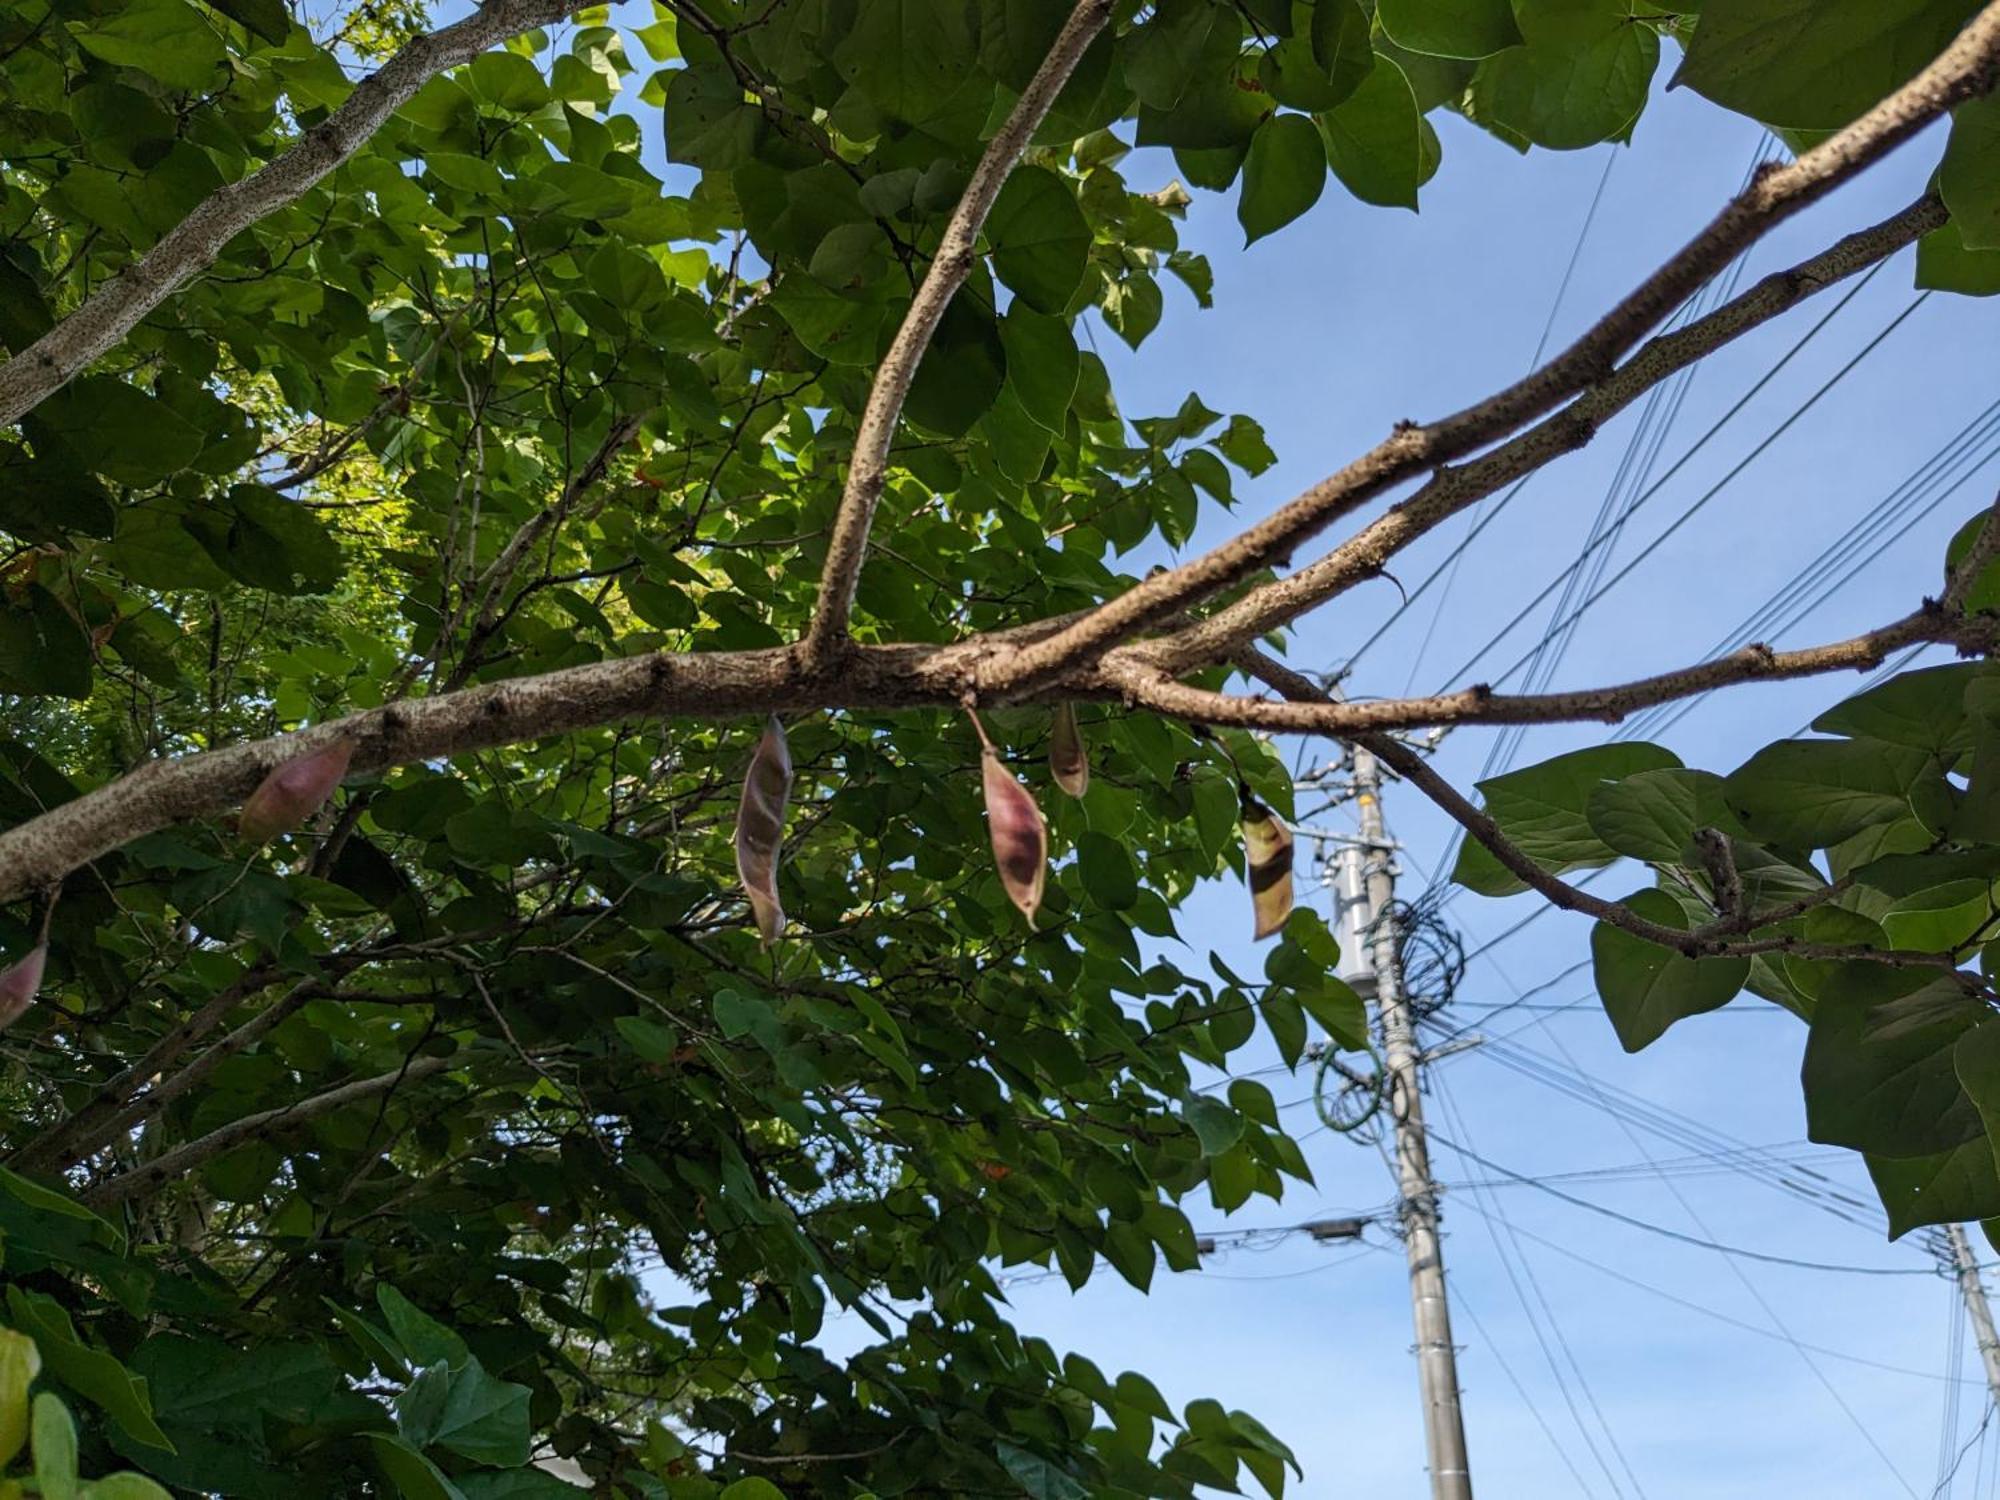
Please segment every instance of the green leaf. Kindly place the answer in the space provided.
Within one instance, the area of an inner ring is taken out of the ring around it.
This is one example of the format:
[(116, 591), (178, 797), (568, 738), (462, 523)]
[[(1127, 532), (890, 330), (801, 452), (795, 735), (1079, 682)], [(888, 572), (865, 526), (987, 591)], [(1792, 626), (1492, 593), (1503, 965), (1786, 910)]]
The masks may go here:
[(1321, 129), (1331, 170), (1356, 198), (1375, 205), (1416, 209), (1418, 190), (1436, 168), (1434, 144), (1405, 74), (1394, 62), (1378, 56), (1368, 75), (1343, 103), (1315, 117)]
[(1873, 825), (1907, 816), (1912, 794), (1928, 774), (1934, 775), (1932, 757), (1917, 749), (1865, 740), (1784, 740), (1764, 748), (1726, 779), (1724, 797), (1753, 839), (1791, 849), (1825, 848)]
[[(1635, 1053), (1659, 1038), (1677, 1020), (1723, 1007), (1742, 989), (1751, 967), (1748, 958), (1689, 958), (1602, 921), (1593, 928), (1591, 941), (1595, 980), (1602, 1002), (1625, 1051)], [(1685, 931), (1690, 922), (1678, 902), (1661, 890), (1647, 888), (1635, 892), (1622, 903), (1636, 914), (1661, 925)]]
[(0, 1329), (0, 1468), (10, 1465), (27, 1440), (29, 1423), (29, 1388), (41, 1369), (40, 1357), (32, 1339), (23, 1333), (9, 1329)]
[(1066, 430), (1070, 404), (1076, 388), (1082, 360), (1067, 320), (1037, 313), (1022, 300), (1015, 301), (1001, 320), (1000, 329), (1008, 384), (1028, 416), (1048, 431), (1060, 435)]
[(1484, 58), (1522, 41), (1510, 0), (1379, 0), (1376, 13), (1383, 30), (1394, 43), (1415, 53), (1453, 58), (1470, 59)]
[(1091, 230), (1068, 184), (1055, 173), (1040, 167), (1022, 166), (1010, 174), (985, 225), (996, 275), (1034, 309), (1051, 316), (1064, 313), (1082, 281), (1091, 242)]
[(397, 1437), (382, 1433), (367, 1433), (367, 1438), (376, 1459), (403, 1500), (467, 1500), (466, 1496), (430, 1460)]
[(428, 1441), (471, 1460), (501, 1467), (519, 1466), (528, 1463), (531, 1450), (530, 1393), (527, 1387), (495, 1379), (474, 1358), (451, 1374), (443, 1407)]
[(455, 1367), (470, 1359), (470, 1351), (461, 1337), (412, 1303), (399, 1289), (385, 1282), (377, 1287), (377, 1302), (402, 1351), (414, 1366), (425, 1367), (439, 1363)]
[(345, 568), (339, 544), (310, 510), (260, 485), (236, 485), (216, 504), (194, 510), (188, 517), (188, 529), (221, 568), (247, 585), (284, 594), (320, 594), (335, 588)]
[(1920, 749), (1936, 754), (1955, 754), (1971, 748), (1973, 740), (1964, 705), (1966, 691), (1972, 683), (1994, 677), (1994, 669), (1986, 663), (1955, 663), (1899, 673), (1878, 686), (1845, 700), (1813, 720), (1812, 728), (1824, 734), (1847, 736)]
[(227, 57), (220, 37), (195, 9), (179, 0), (132, 0), (73, 33), (78, 46), (107, 62), (140, 70), (173, 89), (194, 92), (214, 86)]
[(82, 1500), (173, 1500), (170, 1492), (152, 1479), (133, 1471), (121, 1471), (84, 1484), (81, 1490)]
[(2000, 252), (2000, 94), (1990, 93), (1959, 105), (1954, 112), (1950, 137), (1938, 176), (1938, 186), (1963, 246), (1971, 252)]
[(27, 696), (59, 696), (82, 700), (90, 695), (93, 682), (93, 657), (90, 641), (79, 622), (49, 590), (32, 583), (17, 602), (0, 593), (0, 691)]
[(289, 36), (292, 20), (286, 0), (211, 0), (214, 8), (242, 24), (251, 33), (272, 44), (282, 44)]
[(1949, 1223), (1960, 1223), (2000, 1216), (2000, 1174), (1996, 1169), (1993, 1147), (1984, 1136), (1946, 1152), (1914, 1158), (1865, 1157), (1867, 1168), (1888, 1216), (1892, 1240), (1917, 1227)]
[[(68, 456), (74, 465), (131, 487), (156, 484), (191, 465), (205, 445), (205, 435), (177, 411), (136, 386), (109, 376), (82, 376), (46, 398), (22, 424), (39, 452), (51, 447)], [(208, 28), (196, 20), (196, 27), (206, 33)]]
[(998, 398), (1006, 380), (1006, 355), (997, 321), (988, 313), (972, 306), (966, 297), (958, 297), (947, 307), (926, 358), (920, 364), (905, 406), (911, 420), (950, 437), (965, 437)]
[(1965, 295), (1986, 296), (2000, 294), (2000, 250), (1975, 250), (1968, 247), (1955, 224), (1948, 223), (1923, 236), (1918, 243), (1915, 284), (1920, 288), (1953, 292)]
[(925, 0), (859, 0), (851, 27), (831, 53), (831, 61), (851, 83), (889, 116), (913, 124), (929, 119), (969, 74), (975, 58), (975, 41), (968, 20), (968, 7)]
[(34, 1477), (42, 1500), (75, 1500), (79, 1496), (77, 1440), (74, 1422), (59, 1398), (51, 1392), (42, 1392), (34, 1398), (32, 1410), (32, 1450)]
[(1646, 104), (1659, 59), (1659, 35), (1645, 25), (1627, 21), (1604, 33), (1581, 40), (1531, 40), (1529, 45), (1511, 48), (1482, 62), (1471, 84), (1472, 111), (1479, 121), (1549, 149), (1571, 150), (1625, 137)]
[(147, 1385), (110, 1354), (84, 1343), (74, 1330), (68, 1313), (50, 1296), (10, 1285), (5, 1293), (12, 1322), (36, 1341), (46, 1371), (72, 1390), (101, 1408), (126, 1434), (139, 1443), (173, 1452), (175, 1448), (154, 1420)]
[(509, 51), (491, 51), (474, 58), (462, 77), (475, 96), (509, 113), (526, 114), (540, 109), (550, 101), (550, 90), (540, 71), (530, 59)]
[(1246, 1123), (1234, 1109), (1214, 1097), (1203, 1094), (1192, 1094), (1183, 1102), (1182, 1116), (1197, 1134), (1203, 1156), (1215, 1157), (1230, 1149), (1241, 1137)]
[(1596, 785), (1587, 796), (1586, 817), (1592, 833), (1614, 852), (1653, 863), (1693, 863), (1692, 836), (1700, 827), (1730, 828), (1735, 820), (1723, 801), (1723, 779), (1705, 771), (1667, 768), (1642, 772)]
[[(1600, 784), (1680, 764), (1670, 752), (1646, 743), (1592, 746), (1478, 784), (1488, 812), (1520, 850), (1553, 874), (1582, 866), (1610, 864), (1619, 854), (1593, 828), (1587, 811)], [(1476, 843), (1469, 840), (1463, 847), (1452, 879), (1483, 895), (1503, 896), (1528, 888)]]
[(1093, 903), (1106, 909), (1120, 911), (1129, 909), (1138, 898), (1138, 874), (1130, 855), (1123, 845), (1103, 833), (1088, 830), (1077, 839), (1078, 866), (1085, 891)]
[(1849, 963), (1836, 970), (1820, 991), (1812, 1016), (1802, 1072), (1810, 1140), (1890, 1157), (1926, 1156), (1951, 1150), (1982, 1134), (1981, 1118), (1954, 1069), (1953, 1050), (1960, 1038), (1986, 1018), (1986, 1013), (1949, 979), (1867, 963)]
[(1089, 1500), (1091, 1491), (1065, 1470), (1047, 1458), (1000, 1439), (993, 1446), (1001, 1464), (1032, 1500)]
[(1308, 211), (1323, 193), (1327, 174), (1326, 151), (1318, 128), (1302, 114), (1277, 114), (1264, 121), (1253, 138), (1244, 169), (1242, 190), (1238, 204), (1238, 218), (1244, 229), (1246, 245), (1283, 227)]
[(1705, 6), (1674, 79), (1719, 104), (1770, 125), (1810, 129), (1837, 129), (1857, 117), (1932, 61), (1979, 8), (1982, 0), (1736, 0)]

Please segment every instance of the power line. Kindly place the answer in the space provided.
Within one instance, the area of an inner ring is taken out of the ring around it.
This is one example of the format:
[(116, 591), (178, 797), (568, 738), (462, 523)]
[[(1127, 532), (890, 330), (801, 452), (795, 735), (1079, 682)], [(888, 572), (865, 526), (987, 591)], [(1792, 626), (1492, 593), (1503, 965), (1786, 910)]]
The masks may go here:
[[(1783, 1336), (1769, 1329), (1684, 1297), (1579, 1253), (1558, 1241), (1541, 1236), (1525, 1228), (1519, 1228), (1519, 1234), (1553, 1252), (1619, 1282), (1683, 1308), (1753, 1335), (1779, 1342), (1787, 1342)], [(1821, 1356), (1885, 1372), (1928, 1381), (1950, 1381), (1957, 1386), (1983, 1384), (1967, 1377), (1944, 1375), (1881, 1361), (1816, 1344), (1802, 1342), (1801, 1346)]]
[(1655, 1235), (1722, 1254), (1770, 1264), (1824, 1272), (1872, 1276), (1936, 1275), (1935, 1271), (1927, 1268), (1871, 1267), (1807, 1260), (1752, 1250), (1677, 1231), (1570, 1194), (1530, 1176), (1518, 1173), (1432, 1131), (1432, 1136), (1449, 1149), (1491, 1171), (1499, 1172), (1572, 1205)]

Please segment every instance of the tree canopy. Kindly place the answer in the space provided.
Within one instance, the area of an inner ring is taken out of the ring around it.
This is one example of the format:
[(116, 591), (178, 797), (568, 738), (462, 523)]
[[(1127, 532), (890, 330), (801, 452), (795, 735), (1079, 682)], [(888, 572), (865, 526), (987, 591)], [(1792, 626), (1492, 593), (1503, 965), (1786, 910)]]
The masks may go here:
[[(1292, 1455), (1252, 1414), (1160, 1391), (1012, 1328), (994, 1268), (1028, 1263), (1135, 1284), (1197, 1264), (1190, 1209), (1228, 1211), (1311, 1178), (1265, 1086), (1213, 1076), (1260, 1031), (1295, 1066), (1312, 1038), (1364, 1053), (1369, 1025), (1322, 918), (1291, 898), (1284, 734), (1364, 744), (1468, 829), (1458, 880), (1592, 914), (1598, 989), (1628, 1049), (1746, 989), (1802, 1018), (1813, 1136), (1864, 1151), (1895, 1226), (1999, 1217), (2000, 1032), (1992, 973), (2000, 860), (2000, 527), (1969, 517), (1928, 600), (1854, 639), (1734, 655), (1600, 689), (1342, 702), (1280, 660), (1285, 629), (1499, 487), (1572, 451), (1675, 371), (1914, 244), (1920, 284), (1959, 295), (2000, 290), (2000, 4), (1947, 0), (659, 0), (648, 7), (365, 0), (316, 27), (282, 0), (20, 0), (0, 22), (0, 645), (0, 1282), (0, 1491), (51, 1496), (390, 1494), (418, 1500), (638, 1497), (1282, 1494)], [(1524, 154), (1627, 139), (1665, 67), (1675, 83), (1772, 128), (1791, 150), (1539, 370), (1462, 411), (1410, 424), (1211, 550), (1141, 578), (1130, 558), (1189, 538), (1274, 460), (1253, 413), (1124, 411), (1084, 320), (1139, 348), (1175, 301), (1206, 307), (1212, 274), (1177, 226), (1230, 192), (1247, 242), (1285, 230), (1328, 191), (1414, 209), (1459, 116)], [(1593, 747), (1459, 792), (1396, 732), (1425, 725), (1605, 720), (1722, 685), (1868, 667), (1917, 642), (1957, 646), (1965, 661), (1894, 676), (1723, 775), (1639, 743)], [(1909, 206), (1664, 332), (1665, 319), (1749, 244), (1948, 116), (1934, 185)], [(1175, 924), (1192, 889), (1243, 872), (1265, 966), (1241, 975)], [(1624, 859), (1651, 882), (1612, 902), (1563, 878)], [(839, 1361), (815, 1342), (830, 1317), (859, 1319), (875, 1342)]]

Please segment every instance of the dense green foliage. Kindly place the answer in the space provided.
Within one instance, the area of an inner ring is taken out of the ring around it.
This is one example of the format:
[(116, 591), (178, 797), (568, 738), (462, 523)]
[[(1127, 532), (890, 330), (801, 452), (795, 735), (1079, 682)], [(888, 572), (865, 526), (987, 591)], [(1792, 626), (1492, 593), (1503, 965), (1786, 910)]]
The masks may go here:
[[(65, 1402), (88, 1475), (135, 1467), (177, 1492), (518, 1500), (576, 1492), (529, 1460), (558, 1454), (623, 1496), (1135, 1495), (1285, 1483), (1288, 1451), (1251, 1416), (1200, 1400), (1175, 1413), (1142, 1374), (1108, 1375), (1008, 1326), (992, 1266), (1031, 1263), (1147, 1284), (1196, 1263), (1187, 1206), (1228, 1211), (1309, 1175), (1260, 1083), (1194, 1090), (1260, 1027), (1294, 1065), (1314, 1030), (1359, 1049), (1366, 1025), (1319, 918), (1294, 912), (1255, 977), (1156, 958), (1190, 889), (1239, 868), (1242, 788), (1289, 815), (1281, 756), (1255, 737), (1087, 705), (1088, 790), (1055, 791), (1047, 711), (990, 711), (986, 730), (1047, 815), (1051, 869), (1031, 928), (985, 853), (979, 737), (963, 715), (815, 713), (786, 724), (796, 777), (777, 891), (790, 936), (766, 948), (740, 893), (731, 830), (761, 724), (639, 723), (356, 778), (310, 827), (259, 847), (222, 824), (152, 834), (0, 915), (0, 953), (52, 945), (41, 999), (0, 1042), (5, 1321), (40, 1352), (31, 1462), (42, 1494), (144, 1495), (141, 1479), (72, 1485)], [(143, 763), (426, 693), (620, 655), (780, 644), (803, 631), (869, 377), (981, 149), (1063, 20), (1056, 0), (691, 0), (527, 36), (431, 83), (326, 181), (230, 242), (212, 267), (0, 440), (0, 824), (17, 824)], [(1163, 275), (1206, 306), (1210, 268), (1177, 245), (1185, 188), (1126, 176), (1133, 145), (1165, 145), (1193, 189), (1231, 188), (1247, 239), (1283, 229), (1328, 190), (1410, 208), (1439, 162), (1441, 109), (1519, 144), (1568, 149), (1628, 135), (1666, 54), (1687, 85), (1803, 139), (1849, 120), (1948, 42), (1974, 0), (1684, 0), (1166, 0), (1120, 5), (1005, 188), (912, 393), (855, 619), (863, 640), (936, 641), (1088, 607), (1131, 585), (1120, 559), (1151, 541), (1177, 542), (1273, 459), (1254, 420), (1204, 406), (1128, 418), (1076, 329), (1092, 313), (1136, 347), (1164, 316)], [(1491, 787), (1494, 815), (1552, 870), (1634, 856), (1662, 872), (1646, 915), (1704, 920), (1697, 828), (1723, 829), (1754, 901), (1838, 890), (1783, 925), (1816, 940), (1970, 954), (1990, 933), (2000, 860), (2000, 725), (1988, 667), (1902, 677), (1822, 723), (1845, 739), (1774, 748), (1722, 781), (1633, 746), (1571, 758)], [(317, 40), (280, 0), (21, 0), (0, 14), (0, 346), (20, 351), (203, 200), (310, 130), (424, 16), (411, 4), (363, 4)], [(1629, 1046), (1749, 986), (1811, 1018), (1815, 1131), (1870, 1153), (1899, 1222), (2000, 1213), (1985, 1129), (2000, 1099), (1985, 980), (1786, 958), (1677, 960), (1613, 931), (1597, 945), (1605, 1001)], [(1941, 179), (1953, 219), (1923, 246), (1929, 285), (2000, 291), (2000, 105), (1962, 107)], [(877, 1341), (840, 1363), (813, 1344), (831, 1316), (865, 1321)], [(0, 1367), (0, 1439), (23, 1424), (26, 1356)], [(654, 1306), (639, 1278), (658, 1269), (681, 1300)], [(664, 130), (665, 181), (640, 155)]]

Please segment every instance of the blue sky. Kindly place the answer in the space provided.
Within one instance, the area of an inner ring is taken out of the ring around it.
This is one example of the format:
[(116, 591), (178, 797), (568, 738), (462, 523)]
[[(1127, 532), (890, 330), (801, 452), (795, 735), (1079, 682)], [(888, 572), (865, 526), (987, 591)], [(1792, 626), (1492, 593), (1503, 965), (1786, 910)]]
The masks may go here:
[[(2000, 1420), (1977, 1442), (1986, 1400), (1969, 1338), (1948, 1370), (1958, 1303), (1916, 1243), (1887, 1244), (1859, 1159), (1806, 1144), (1796, 1076), (1804, 1029), (1748, 996), (1628, 1058), (1594, 1005), (1488, 1014), (1587, 959), (1588, 923), (1553, 913), (1476, 957), (1446, 1022), (1495, 1040), (1437, 1065), (1431, 1102), (1475, 1485), (1487, 1495), (1682, 1497), (1985, 1495), (2000, 1479)], [(1446, 151), (1418, 216), (1356, 204), (1334, 183), (1306, 219), (1244, 251), (1231, 197), (1198, 194), (1183, 239), (1214, 263), (1217, 307), (1204, 313), (1169, 282), (1167, 319), (1137, 355), (1097, 329), (1127, 414), (1170, 413), (1187, 393), (1262, 420), (1281, 461), (1197, 538), (1211, 544), (1372, 444), (1398, 419), (1442, 415), (1521, 374), (1541, 336), (1574, 251), (1575, 271), (1553, 321), (1557, 341), (1578, 331), (1713, 215), (1760, 147), (1757, 129), (1685, 93), (1657, 98), (1628, 149), (1521, 158), (1448, 115), (1437, 116)], [(1019, 1324), (1106, 1367), (1147, 1371), (1176, 1403), (1205, 1394), (1254, 1412), (1297, 1449), (1306, 1497), (1426, 1495), (1402, 1247), (1378, 1224), (1359, 1247), (1319, 1247), (1296, 1235), (1232, 1250), (1139, 1296), (1107, 1269), (1076, 1295), (1057, 1277), (1009, 1281)], [(1696, 517), (1585, 615), (1553, 682), (1560, 687), (1619, 680), (1697, 658), (2000, 393), (2000, 305), (1937, 296), (1919, 308)], [(1434, 689), (1575, 556), (1640, 419), (1636, 409), (1530, 484), (1466, 559), (1422, 656), (1439, 590), (1403, 615), (1349, 684), (1358, 695)], [(1908, 254), (1884, 270), (1639, 512), (1611, 558), (1614, 571), (1738, 462), (1913, 299)], [(1386, 1208), (1392, 1181), (1378, 1152), (1313, 1127), (1308, 1080), (1265, 1073), (1319, 1181), (1225, 1217), (1189, 1200), (1198, 1229), (1246, 1229)], [(1831, 639), (1899, 615), (1936, 584), (1945, 539), (2000, 483), (1995, 462), (1927, 519), (1883, 546), (1862, 574), (1779, 642)], [(1853, 688), (1849, 679), (1744, 688), (1703, 704), (1662, 738), (1690, 763), (1726, 770)], [(1896, 209), (1920, 190), (1942, 144), (1935, 132), (1862, 181), (1773, 233), (1751, 256), (1750, 277), (1783, 266)], [(1650, 469), (1660, 475), (1833, 303), (1833, 293), (1703, 364)], [(1303, 622), (1291, 656), (1315, 668), (1338, 662), (1395, 607), (1395, 587), (1376, 582)], [(1385, 800), (1410, 896), (1422, 889), (1452, 830), (1416, 793), (1398, 786)], [(1180, 922), (1239, 969), (1254, 964), (1245, 894), (1221, 883), (1197, 895)], [(1533, 904), (1460, 895), (1445, 910), (1472, 950), (1515, 925)], [(1497, 731), (1470, 728), (1445, 742), (1437, 763), (1463, 785), (1476, 776)], [(1411, 552), (1395, 571), (1413, 587), (1469, 524), (1462, 518)], [(1595, 741), (1605, 729), (1533, 730), (1517, 764)], [(1811, 1270), (1725, 1256), (1659, 1230), (1793, 1259), (1890, 1273)], [(1761, 1148), (1747, 1173), (1689, 1159), (1720, 1136)], [(1549, 619), (1544, 606), (1472, 675), (1493, 674), (1531, 646)], [(1588, 969), (1531, 996), (1530, 1007), (1590, 999)], [(1135, 187), (1164, 186), (1172, 160), (1153, 152), (1126, 160)], [(1509, 1171), (1656, 1228), (1636, 1228), (1512, 1180)], [(857, 1319), (829, 1323), (830, 1352), (867, 1338)], [(1238, 1057), (1238, 1072), (1276, 1067), (1262, 1037)], [(1941, 1457), (1968, 1444), (1950, 1489), (1937, 1489)], [(648, 158), (663, 168), (657, 121), (647, 121)], [(1603, 199), (1578, 253), (1578, 233), (1601, 182)], [(1641, 879), (1616, 871), (1599, 888), (1621, 893)], [(1505, 1171), (1475, 1165), (1445, 1142), (1470, 1148)], [(1175, 956), (1202, 969), (1199, 945)]]

